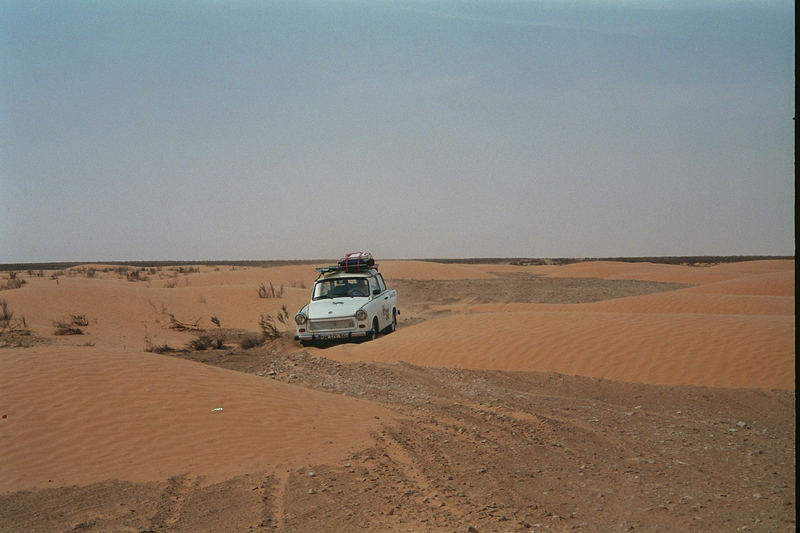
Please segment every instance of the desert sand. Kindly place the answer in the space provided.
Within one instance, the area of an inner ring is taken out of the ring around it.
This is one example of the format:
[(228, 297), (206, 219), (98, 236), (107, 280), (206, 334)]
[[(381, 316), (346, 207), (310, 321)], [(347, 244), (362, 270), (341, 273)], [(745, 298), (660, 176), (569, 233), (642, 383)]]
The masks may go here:
[[(30, 335), (4, 335), (0, 344), (0, 531), (343, 531), (718, 530), (794, 531), (794, 404), (795, 358), (794, 261), (774, 260), (696, 266), (643, 263), (589, 262), (557, 266), (532, 266), (385, 261), (379, 265), (390, 286), (398, 287), (401, 313), (397, 331), (368, 343), (303, 348), (292, 340), (293, 326), (282, 338), (246, 351), (235, 344), (244, 332), (259, 332), (259, 317), (288, 310), (290, 318), (306, 301), (316, 275), (312, 266), (161, 268), (145, 269), (134, 276), (117, 266), (88, 265), (59, 272), (17, 273), (27, 283), (0, 295)], [(226, 337), (224, 349), (151, 354), (153, 347), (185, 348), (198, 332), (174, 330), (174, 320)], [(70, 322), (75, 316), (84, 319), (80, 335), (55, 335), (54, 321)], [(257, 292), (262, 283), (280, 296), (262, 299)]]

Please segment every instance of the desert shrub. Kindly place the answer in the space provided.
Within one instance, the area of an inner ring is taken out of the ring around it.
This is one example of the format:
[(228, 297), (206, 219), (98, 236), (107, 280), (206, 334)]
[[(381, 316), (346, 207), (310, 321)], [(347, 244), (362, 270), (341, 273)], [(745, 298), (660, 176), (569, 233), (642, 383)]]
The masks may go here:
[(88, 326), (88, 321), (85, 315), (71, 315), (71, 323), (76, 326), (81, 326), (83, 327)]
[(173, 314), (169, 313), (170, 319), (170, 323), (169, 328), (178, 331), (196, 331), (198, 332), (203, 331), (203, 328), (199, 327), (199, 319), (192, 323), (188, 323), (182, 322), (175, 318)]
[(208, 349), (220, 349), (224, 348), (225, 339), (225, 335), (219, 332), (216, 332), (212, 334), (202, 334), (190, 341), (189, 345), (191, 349), (200, 351)]
[(258, 289), (258, 294), (260, 298), (282, 298), (284, 294), (284, 287), (282, 283), (279, 288), (276, 288), (270, 280), (268, 289), (265, 284), (261, 283)]
[(126, 273), (126, 277), (128, 281), (134, 282), (139, 281), (148, 281), (149, 277), (146, 275), (146, 271), (143, 269), (141, 270), (133, 270)]
[(13, 317), (14, 312), (9, 309), (8, 304), (6, 300), (0, 300), (0, 325), (4, 324), (8, 325)]
[(277, 317), (278, 321), (286, 326), (289, 326), (289, 314), (287, 309), (285, 305), (282, 305), (281, 309), (278, 314)]
[(85, 315), (70, 315), (70, 320), (57, 320), (53, 321), (53, 327), (55, 328), (54, 335), (83, 335), (84, 331), (79, 327), (84, 327), (88, 325), (88, 321)]
[(220, 320), (216, 315), (212, 315), (210, 319), (213, 324), (215, 325), (219, 328), (221, 328), (221, 324)]
[(268, 314), (267, 315), (261, 314), (259, 321), (259, 325), (262, 331), (265, 340), (274, 340), (280, 337), (281, 333), (276, 324), (275, 320), (272, 316)]
[(263, 345), (265, 340), (263, 336), (254, 333), (250, 333), (245, 335), (241, 338), (240, 345), (242, 349), (249, 349), (257, 347)]
[(53, 321), (54, 335), (60, 336), (69, 335), (82, 335), (84, 334), (83, 330), (78, 327), (74, 326), (69, 322), (65, 321)]
[(161, 344), (154, 343), (151, 338), (150, 333), (145, 325), (145, 350), (146, 352), (162, 354), (167, 353), (179, 352), (181, 351), (167, 344), (166, 340)]
[(161, 354), (166, 353), (179, 352), (179, 350), (170, 346), (166, 343), (160, 344), (148, 344), (145, 349), (145, 351), (153, 353)]
[(9, 278), (6, 282), (0, 284), (0, 290), (6, 290), (17, 289), (23, 286), (26, 282), (26, 280), (14, 276)]
[(26, 335), (30, 333), (24, 316), (14, 319), (14, 312), (8, 307), (8, 303), (4, 300), (0, 300), (0, 333), (14, 333)]

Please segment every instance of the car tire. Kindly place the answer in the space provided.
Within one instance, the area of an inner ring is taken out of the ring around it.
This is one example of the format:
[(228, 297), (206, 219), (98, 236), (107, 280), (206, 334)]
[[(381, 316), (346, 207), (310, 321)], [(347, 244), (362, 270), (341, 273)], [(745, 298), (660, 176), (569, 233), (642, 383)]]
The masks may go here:
[(377, 338), (379, 331), (379, 325), (378, 318), (374, 316), (372, 324), (373, 325), (370, 336), (370, 340), (374, 340)]

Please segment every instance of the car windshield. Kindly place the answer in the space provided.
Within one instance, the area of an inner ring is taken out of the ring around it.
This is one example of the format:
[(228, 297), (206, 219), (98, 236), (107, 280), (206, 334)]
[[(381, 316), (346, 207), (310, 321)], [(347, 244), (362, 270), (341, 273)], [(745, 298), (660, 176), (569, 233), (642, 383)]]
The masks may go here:
[(338, 278), (336, 279), (321, 280), (315, 283), (312, 300), (343, 297), (369, 297), (369, 288), (367, 279), (363, 278)]

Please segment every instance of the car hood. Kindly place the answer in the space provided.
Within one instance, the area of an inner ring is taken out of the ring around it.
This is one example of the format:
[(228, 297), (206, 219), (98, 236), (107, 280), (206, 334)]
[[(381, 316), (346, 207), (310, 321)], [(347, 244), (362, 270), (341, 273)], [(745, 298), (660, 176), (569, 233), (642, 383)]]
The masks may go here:
[(308, 317), (310, 320), (332, 318), (348, 316), (353, 316), (357, 310), (367, 303), (368, 298), (346, 297), (341, 298), (327, 299), (317, 300), (310, 302), (307, 308)]

